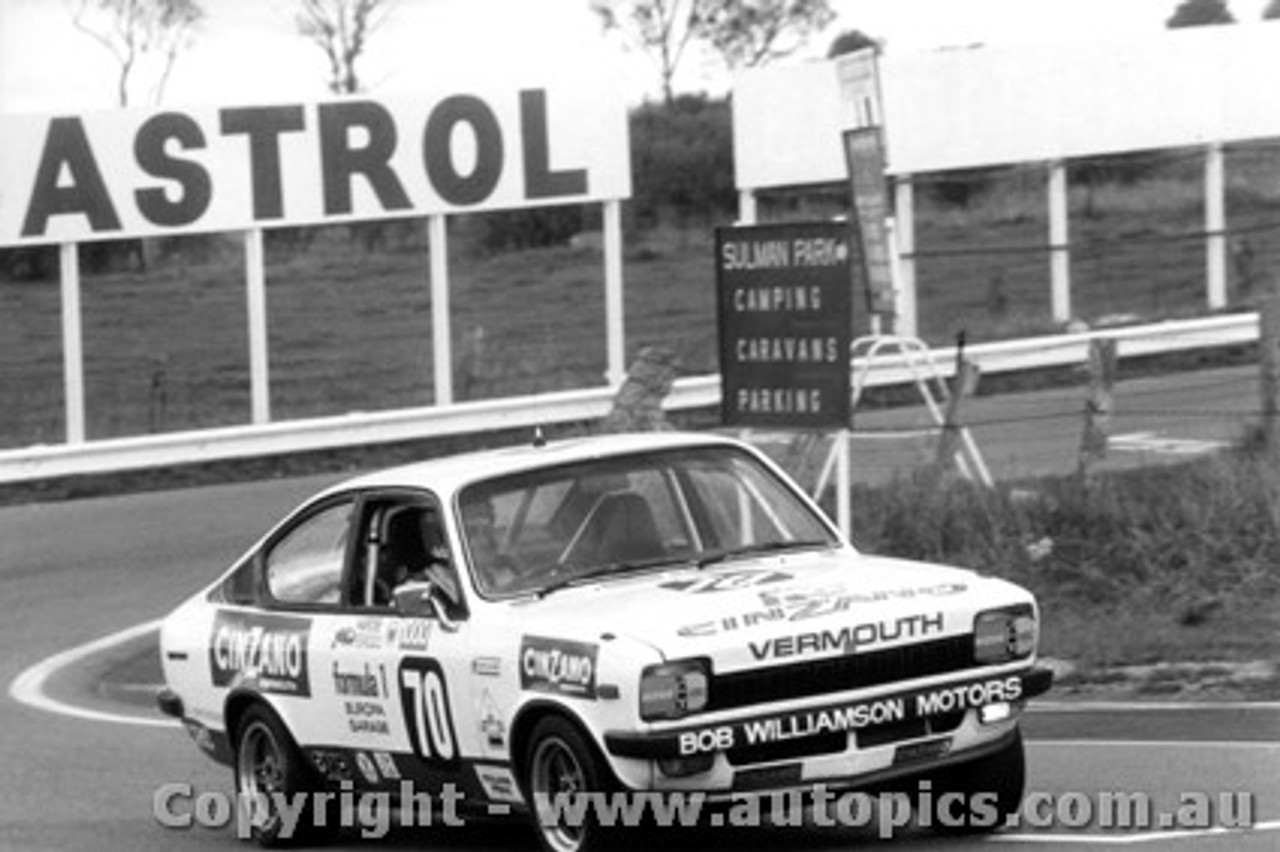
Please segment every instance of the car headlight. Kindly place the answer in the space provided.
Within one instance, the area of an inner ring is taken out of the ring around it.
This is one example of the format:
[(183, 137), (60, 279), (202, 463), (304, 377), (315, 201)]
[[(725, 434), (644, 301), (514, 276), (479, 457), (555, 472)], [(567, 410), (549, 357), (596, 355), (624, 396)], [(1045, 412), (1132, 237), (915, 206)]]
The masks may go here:
[(710, 679), (708, 661), (704, 659), (691, 659), (647, 666), (642, 673), (640, 685), (640, 717), (646, 721), (678, 719), (704, 709), (707, 705)]
[(1038, 637), (1037, 623), (1033, 607), (1029, 604), (978, 613), (974, 625), (974, 658), (977, 663), (988, 664), (1004, 662), (1028, 657), (1035, 651)]

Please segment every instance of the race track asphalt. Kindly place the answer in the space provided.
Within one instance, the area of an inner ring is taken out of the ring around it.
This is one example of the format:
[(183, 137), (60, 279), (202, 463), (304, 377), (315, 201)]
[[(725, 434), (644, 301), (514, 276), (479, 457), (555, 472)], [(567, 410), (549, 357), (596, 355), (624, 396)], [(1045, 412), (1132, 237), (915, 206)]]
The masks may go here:
[[(0, 679), (6, 686), (44, 659), (161, 616), (243, 551), (277, 517), (335, 476), (321, 477), (0, 508), (0, 648)], [(1184, 710), (1058, 707), (1027, 716), (1029, 789), (1054, 795), (1141, 792), (1166, 805), (1186, 791), (1241, 791), (1251, 794), (1253, 832), (1212, 833), (1167, 831), (1119, 833), (1090, 826), (1015, 831), (990, 838), (957, 840), (914, 831), (882, 845), (873, 829), (738, 830), (663, 839), (663, 845), (689, 848), (840, 849), (869, 845), (895, 849), (967, 849), (985, 846), (1084, 849), (1101, 845), (1174, 850), (1280, 850), (1280, 707), (1200, 707)], [(177, 728), (76, 718), (22, 704), (7, 696), (0, 700), (0, 850), (140, 850), (242, 848), (229, 830), (166, 830), (153, 816), (153, 796), (164, 784), (189, 783), (196, 790), (231, 791), (230, 773), (206, 760)], [(48, 692), (88, 710), (159, 717), (149, 710), (149, 699), (120, 686), (149, 667), (145, 636), (58, 674), (48, 682)], [(325, 848), (384, 848), (535, 849), (531, 834), (521, 825), (486, 825), (455, 831), (395, 831), (380, 843), (347, 836)], [(1240, 426), (1198, 417), (1181, 437), (1216, 439)], [(993, 437), (989, 446), (1011, 448), (1028, 457), (1048, 458), (1033, 442)], [(1176, 401), (1185, 408), (1189, 395), (1181, 392)]]

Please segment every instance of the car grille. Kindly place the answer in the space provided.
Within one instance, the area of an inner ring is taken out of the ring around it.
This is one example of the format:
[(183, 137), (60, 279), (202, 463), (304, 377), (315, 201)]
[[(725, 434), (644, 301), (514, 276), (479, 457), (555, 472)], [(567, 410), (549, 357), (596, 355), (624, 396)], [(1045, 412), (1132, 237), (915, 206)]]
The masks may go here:
[(972, 636), (968, 634), (905, 646), (786, 665), (715, 675), (712, 680), (707, 711), (723, 710), (882, 685), (910, 679), (957, 672), (974, 666)]

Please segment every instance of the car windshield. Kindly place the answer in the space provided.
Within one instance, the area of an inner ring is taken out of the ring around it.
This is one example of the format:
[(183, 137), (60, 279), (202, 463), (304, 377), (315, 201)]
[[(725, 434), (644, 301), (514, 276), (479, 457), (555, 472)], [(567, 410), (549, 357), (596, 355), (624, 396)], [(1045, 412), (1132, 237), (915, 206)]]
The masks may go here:
[(476, 585), (483, 595), (500, 596), (545, 592), (602, 577), (675, 564), (707, 565), (736, 556), (837, 545), (839, 541), (820, 516), (757, 458), (735, 447), (704, 447), (641, 453), (593, 460), (506, 476), (471, 485), (461, 492), (458, 506)]

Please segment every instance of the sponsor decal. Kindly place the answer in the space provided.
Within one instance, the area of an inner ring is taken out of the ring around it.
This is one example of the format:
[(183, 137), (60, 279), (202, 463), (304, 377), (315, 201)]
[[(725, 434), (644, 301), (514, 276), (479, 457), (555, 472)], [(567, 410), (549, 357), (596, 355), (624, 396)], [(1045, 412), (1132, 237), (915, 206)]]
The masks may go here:
[(891, 601), (942, 598), (964, 593), (968, 589), (964, 583), (947, 582), (932, 585), (871, 592), (852, 592), (842, 587), (822, 589), (768, 590), (758, 592), (763, 608), (697, 622), (678, 628), (677, 635), (684, 637), (704, 637), (753, 628), (761, 625), (791, 623), (838, 614), (860, 606), (879, 604)]
[(741, 590), (769, 584), (783, 582), (793, 579), (793, 575), (781, 571), (754, 569), (743, 569), (734, 571), (720, 572), (694, 578), (674, 580), (660, 584), (661, 588), (687, 593), (702, 594)]
[(394, 758), (390, 753), (384, 752), (373, 752), (373, 758), (377, 766), (383, 777), (389, 780), (398, 780), (402, 777), (398, 767), (395, 762)]
[(404, 619), (399, 622), (398, 633), (396, 637), (396, 647), (403, 651), (427, 652), (434, 627), (434, 623), (429, 619), (414, 619)]
[(1022, 695), (1022, 681), (1018, 675), (1004, 678), (943, 687), (911, 694), (857, 702), (813, 710), (774, 715), (737, 723), (681, 732), (677, 736), (677, 750), (680, 757), (731, 749), (739, 745), (752, 746), (806, 738), (833, 732), (848, 732), (871, 726), (966, 710), (992, 703), (1017, 700)]
[(505, 746), (505, 724), (489, 691), (485, 690), (481, 695), (479, 718), (479, 727), (485, 742), (491, 747), (500, 749)]
[(382, 700), (390, 697), (386, 667), (381, 664), (375, 666), (367, 662), (358, 668), (344, 669), (334, 660), (331, 673), (335, 695), (342, 699), (342, 709), (347, 718), (349, 731), (354, 734), (370, 734), (390, 736), (390, 728), (386, 708)]
[(362, 668), (344, 671), (335, 660), (332, 665), (332, 675), (335, 692), (339, 695), (373, 698), (388, 698), (387, 682), (385, 666), (380, 665), (375, 668), (369, 663), (365, 663)]
[(501, 659), (497, 657), (485, 656), (474, 658), (471, 667), (474, 675), (486, 677), (497, 677), (501, 675)]
[(524, 799), (520, 795), (518, 786), (510, 770), (506, 767), (480, 764), (475, 764), (474, 769), (477, 778), (486, 795), (490, 800), (514, 803), (522, 803)]
[(310, 619), (291, 616), (220, 611), (215, 615), (209, 647), (210, 667), (214, 686), (225, 687), (239, 676), (255, 679), (263, 691), (305, 697), (310, 695), (308, 668), (308, 649), (311, 627)]
[(330, 649), (347, 648), (354, 648), (370, 650), (378, 649), (383, 646), (380, 621), (376, 618), (362, 618), (351, 624), (347, 624), (338, 628), (333, 637)]
[(872, 621), (835, 629), (808, 632), (772, 638), (759, 642), (749, 642), (749, 649), (757, 661), (837, 652), (847, 654), (855, 653), (861, 648), (889, 643), (901, 639), (916, 639), (943, 633), (944, 617), (942, 611), (931, 615), (919, 614), (891, 620)]
[(380, 779), (371, 757), (367, 754), (363, 752), (357, 752), (355, 755), (356, 764), (365, 780), (370, 784), (378, 784)]
[(594, 644), (534, 636), (524, 636), (520, 652), (520, 668), (521, 688), (593, 699), (596, 694), (595, 672), (598, 646)]

